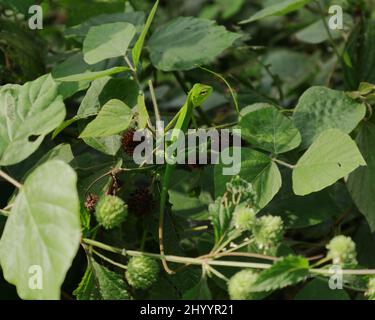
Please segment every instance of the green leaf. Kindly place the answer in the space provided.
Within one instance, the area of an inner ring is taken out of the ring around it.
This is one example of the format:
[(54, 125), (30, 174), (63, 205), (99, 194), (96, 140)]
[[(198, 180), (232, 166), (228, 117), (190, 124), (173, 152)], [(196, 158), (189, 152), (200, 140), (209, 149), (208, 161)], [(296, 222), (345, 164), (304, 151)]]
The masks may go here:
[(101, 298), (99, 291), (97, 287), (95, 276), (93, 274), (93, 269), (90, 265), (86, 269), (85, 273), (79, 285), (73, 293), (76, 296), (77, 300), (100, 300)]
[(277, 2), (265, 8), (249, 18), (240, 22), (240, 24), (244, 24), (256, 21), (265, 18), (273, 16), (281, 16), (290, 13), (290, 12), (298, 10), (303, 7), (307, 4), (311, 2), (313, 0), (282, 0), (281, 2)]
[(112, 136), (123, 131), (128, 128), (131, 122), (132, 118), (132, 111), (126, 104), (121, 101), (116, 99), (112, 99), (105, 104), (101, 110), (98, 115), (93, 121), (89, 123), (82, 133), (80, 134), (80, 138), (101, 137)]
[(330, 289), (328, 282), (329, 280), (314, 279), (306, 284), (298, 293), (294, 299), (297, 300), (350, 300), (349, 296), (345, 290), (334, 290)]
[(264, 270), (266, 271), (261, 272), (258, 278), (254, 284), (252, 288), (252, 292), (258, 292), (271, 291), (293, 285), (305, 280), (309, 275), (309, 263), (307, 259), (303, 257), (297, 256), (287, 256), (278, 261), (273, 264), (271, 268)]
[[(258, 197), (256, 205), (262, 208), (268, 204), (279, 190), (282, 182), (280, 172), (276, 164), (273, 163), (270, 157), (260, 152), (247, 148), (241, 148), (241, 168), (239, 176), (252, 184), (254, 189), (257, 193)], [(232, 176), (223, 175), (222, 170), (225, 166), (222, 164), (215, 165), (215, 193), (216, 197), (223, 195), (226, 190), (226, 183), (232, 179)]]
[[(327, 32), (326, 31), (324, 21), (320, 19), (295, 34), (296, 38), (300, 41), (311, 44), (318, 44), (323, 42), (329, 40), (329, 36)], [(337, 39), (341, 37), (341, 33), (340, 30), (330, 30), (331, 36), (332, 34), (333, 39)], [(329, 20), (327, 17), (326, 22), (327, 24)]]
[(354, 100), (347, 96), (344, 92), (332, 90), (327, 88), (318, 86), (310, 88), (300, 97), (298, 104), (294, 112), (293, 118), (296, 126), (300, 131), (302, 136), (302, 148), (306, 148), (314, 141), (315, 137), (325, 130), (333, 128), (339, 129), (345, 133), (349, 133), (353, 131), (364, 117), (366, 113), (366, 109), (365, 105)]
[[(51, 73), (54, 79), (68, 78), (68, 77), (76, 75), (80, 75), (92, 72), (94, 68), (91, 68), (83, 59), (83, 54), (80, 52), (69, 57), (65, 60), (53, 68)], [(65, 99), (71, 96), (77, 92), (87, 89), (90, 83), (87, 79), (83, 81), (73, 82), (63, 82), (59, 83), (59, 92), (63, 97)]]
[(207, 279), (206, 278), (202, 278), (200, 282), (197, 285), (185, 292), (182, 298), (185, 300), (212, 300), (212, 295), (207, 283)]
[(65, 119), (65, 107), (61, 96), (58, 95), (58, 87), (50, 75), (45, 75), (31, 82), (28, 82), (22, 86), (12, 85), (7, 85), (0, 88), (0, 107), (2, 111), (0, 114), (0, 165), (2, 166), (15, 164), (25, 159), (33, 153), (40, 145), (47, 134), (55, 129)]
[(93, 271), (98, 283), (101, 296), (105, 300), (129, 300), (129, 297), (123, 277), (116, 273), (107, 269), (106, 267), (100, 265), (94, 261), (92, 261)]
[(375, 231), (375, 159), (374, 155), (375, 141), (375, 125), (369, 122), (367, 122), (362, 125), (356, 140), (359, 148), (362, 153), (367, 164), (367, 167), (360, 167), (350, 175), (347, 184), (348, 189), (357, 207), (365, 216), (372, 230)]
[[(77, 114), (80, 118), (84, 118), (99, 112), (102, 105), (112, 99), (118, 99), (122, 101), (127, 105), (132, 108), (137, 105), (137, 99), (139, 91), (136, 82), (128, 79), (113, 79), (106, 77), (93, 81), (78, 110)], [(84, 138), (85, 143), (99, 151), (111, 155), (115, 155), (118, 151), (121, 145), (121, 135), (115, 135), (110, 137), (90, 138)], [(84, 130), (80, 123), (78, 126), (80, 130)]]
[(189, 70), (195, 68), (199, 65), (206, 64), (210, 62), (224, 50), (231, 46), (235, 40), (239, 38), (239, 34), (228, 32), (224, 27), (216, 25), (214, 21), (190, 17), (180, 17), (157, 29), (151, 37), (148, 43), (148, 48), (150, 52), (150, 57), (154, 66), (163, 71), (184, 70)]
[(298, 129), (294, 126), (292, 121), (283, 115), (272, 105), (264, 104), (263, 108), (248, 113), (243, 117), (242, 117), (239, 125), (241, 130), (241, 134), (244, 139), (255, 146), (267, 151), (277, 154), (284, 153), (294, 149), (301, 143), (301, 137)]
[(287, 168), (282, 170), (282, 180), (283, 184), (281, 189), (272, 201), (264, 210), (273, 213), (277, 213), (284, 221), (286, 228), (302, 228), (319, 224), (325, 221), (338, 218), (341, 212), (340, 208), (333, 201), (327, 189), (304, 196), (298, 196), (294, 194), (292, 186), (292, 171)]
[[(289, 49), (273, 49), (263, 56), (263, 64), (269, 66), (269, 70), (268, 71), (263, 68), (261, 72), (262, 79), (261, 80), (262, 87), (269, 88), (275, 86), (279, 82), (284, 95), (287, 95), (295, 90), (299, 90), (300, 86), (305, 83), (308, 83), (316, 72), (318, 65), (317, 59), (314, 57), (301, 52), (297, 52)], [(273, 73), (273, 77), (270, 76), (269, 72)]]
[(87, 81), (91, 81), (104, 77), (112, 75), (123, 72), (129, 70), (129, 68), (127, 67), (114, 67), (109, 69), (100, 71), (88, 71), (84, 73), (76, 74), (64, 77), (59, 78), (55, 78), (56, 81), (65, 82), (72, 82)]
[(313, 144), (299, 160), (293, 172), (293, 189), (296, 195), (306, 195), (323, 189), (331, 185), (340, 179), (346, 176), (360, 166), (365, 166), (366, 164), (357, 146), (350, 136), (336, 129), (329, 129), (320, 134)]
[[(67, 272), (79, 247), (81, 236), (80, 232), (79, 201), (76, 185), (77, 181), (76, 173), (64, 161), (54, 160), (43, 164), (28, 176), (14, 203), (0, 242), (0, 263), (6, 280), (16, 286), (19, 296), (23, 299), (60, 299), (60, 288)], [(38, 290), (32, 287), (38, 275), (42, 276), (40, 284), (42, 288)], [(37, 272), (33, 271), (32, 266), (40, 267)]]
[(84, 60), (89, 64), (94, 64), (107, 59), (122, 56), (125, 54), (128, 47), (135, 34), (135, 27), (131, 24), (124, 22), (117, 22), (91, 27), (84, 41), (83, 46)]
[(145, 102), (145, 98), (143, 94), (140, 94), (138, 97), (137, 102), (138, 122), (138, 129), (142, 129), (146, 128), (147, 124), (149, 120), (149, 116)]
[(66, 37), (72, 37), (79, 41), (83, 41), (92, 26), (99, 26), (105, 24), (117, 22), (126, 22), (136, 26), (137, 30), (142, 28), (144, 21), (145, 16), (143, 12), (124, 12), (126, 13), (103, 14), (94, 17), (88, 20), (83, 23), (66, 29), (65, 32)]
[(146, 22), (146, 24), (141, 34), (133, 48), (132, 53), (133, 63), (136, 70), (141, 56), (141, 54), (144, 44), (145, 39), (150, 27), (155, 15), (157, 8), (158, 8), (159, 0), (157, 0), (154, 5), (150, 13)]

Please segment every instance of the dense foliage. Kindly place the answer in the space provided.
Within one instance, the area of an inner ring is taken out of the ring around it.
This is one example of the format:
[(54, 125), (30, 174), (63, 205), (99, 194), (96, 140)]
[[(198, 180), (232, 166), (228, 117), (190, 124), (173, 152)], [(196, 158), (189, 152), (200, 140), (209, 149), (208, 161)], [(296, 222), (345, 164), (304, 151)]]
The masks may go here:
[[(0, 276), (0, 299), (229, 299), (375, 299), (375, 124), (373, 113), (375, 102), (375, 0), (178, 0), (170, 1), (128, 0), (88, 1), (84, 0), (38, 1), (43, 11), (43, 29), (30, 30), (30, 18), (35, 19), (36, 11), (28, 12), (33, 0), (0, 0)], [(191, 128), (232, 130), (231, 138), (241, 130), (242, 147), (231, 146), (229, 151), (241, 153), (240, 172), (233, 176), (222, 174), (228, 163), (188, 165), (176, 165), (167, 185), (165, 164), (134, 163), (133, 154), (140, 142), (134, 141), (136, 130), (147, 128), (155, 134), (157, 120), (169, 121), (194, 98), (186, 93), (197, 83), (209, 85), (215, 90), (201, 106), (195, 108), (188, 123)], [(336, 5), (343, 9), (343, 26), (332, 30), (332, 18), (338, 26), (341, 17)], [(162, 192), (165, 187), (168, 195), (163, 218)]]

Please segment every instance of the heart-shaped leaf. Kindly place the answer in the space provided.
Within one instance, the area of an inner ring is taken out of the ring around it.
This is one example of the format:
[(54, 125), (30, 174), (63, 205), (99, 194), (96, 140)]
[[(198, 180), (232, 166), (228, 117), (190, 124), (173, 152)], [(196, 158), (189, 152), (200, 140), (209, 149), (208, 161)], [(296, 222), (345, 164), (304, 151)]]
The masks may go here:
[(61, 160), (53, 160), (43, 164), (28, 176), (15, 201), (5, 227), (0, 243), (0, 262), (5, 279), (16, 286), (19, 296), (24, 299), (60, 299), (60, 288), (79, 246), (81, 236), (80, 231), (79, 200), (76, 186), (77, 180), (76, 174), (71, 167)]
[(46, 135), (57, 127), (65, 119), (65, 107), (62, 98), (58, 93), (58, 87), (50, 75), (45, 75), (34, 81), (26, 83), (22, 86), (14, 85), (7, 85), (0, 88), (0, 165), (4, 166), (18, 163), (30, 156), (40, 145)]

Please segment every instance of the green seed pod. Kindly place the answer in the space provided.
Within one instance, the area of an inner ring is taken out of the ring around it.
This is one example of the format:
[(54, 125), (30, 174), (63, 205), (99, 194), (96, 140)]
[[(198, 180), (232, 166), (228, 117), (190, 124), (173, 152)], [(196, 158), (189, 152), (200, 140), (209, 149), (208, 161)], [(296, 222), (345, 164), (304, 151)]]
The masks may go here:
[(95, 215), (98, 222), (101, 225), (106, 229), (112, 229), (118, 226), (126, 219), (127, 215), (127, 206), (122, 199), (116, 196), (108, 195), (101, 198), (97, 204), (96, 207)]
[(250, 208), (237, 208), (234, 213), (233, 218), (234, 220), (234, 224), (237, 229), (251, 231), (253, 228), (255, 224), (256, 220), (256, 213), (254, 209)]
[(131, 258), (128, 264), (128, 268), (125, 274), (127, 280), (129, 284), (133, 287), (137, 289), (147, 289), (153, 285), (157, 281), (158, 275), (160, 270), (159, 265), (155, 260), (149, 257), (145, 257), (141, 256), (142, 257), (135, 257)]
[(257, 222), (253, 230), (254, 237), (256, 242), (259, 249), (266, 251), (271, 248), (277, 248), (282, 240), (284, 230), (283, 223), (282, 219), (277, 216), (266, 215), (261, 217)]
[(333, 238), (330, 242), (326, 247), (328, 251), (327, 257), (329, 257), (333, 262), (335, 264), (348, 267), (357, 265), (356, 252), (356, 246), (351, 238), (341, 235)]
[(251, 300), (260, 299), (260, 293), (255, 293), (251, 291), (253, 285), (258, 278), (258, 274), (250, 269), (244, 269), (235, 274), (228, 282), (228, 292), (231, 300)]

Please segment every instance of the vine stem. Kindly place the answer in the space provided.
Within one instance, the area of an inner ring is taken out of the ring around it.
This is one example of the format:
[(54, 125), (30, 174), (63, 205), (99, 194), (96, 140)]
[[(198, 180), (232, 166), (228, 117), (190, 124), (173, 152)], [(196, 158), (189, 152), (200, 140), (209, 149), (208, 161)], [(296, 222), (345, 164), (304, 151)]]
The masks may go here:
[(10, 176), (4, 172), (5, 171), (0, 170), (0, 176), (13, 185), (17, 188), (20, 189), (22, 188), (22, 184), (21, 184)]
[(93, 249), (92, 252), (99, 257), (105, 261), (107, 261), (107, 262), (120, 268), (123, 269), (127, 270), (127, 266), (124, 265), (120, 263), (116, 262), (109, 258), (103, 255), (97, 251)]
[(267, 269), (271, 267), (271, 264), (259, 263), (244, 262), (236, 261), (219, 261), (211, 259), (193, 258), (179, 256), (169, 255), (164, 255), (152, 253), (149, 253), (131, 250), (127, 250), (110, 246), (97, 241), (86, 238), (82, 240), (85, 244), (103, 249), (103, 250), (125, 256), (145, 256), (157, 259), (164, 260), (171, 262), (184, 264), (199, 265), (209, 265), (214, 266), (233, 267), (248, 268), (263, 269)]
[(281, 160), (274, 158), (272, 160), (277, 163), (283, 166), (288, 167), (288, 168), (294, 170), (292, 169), (296, 168), (296, 165), (292, 165)]
[[(194, 258), (170, 255), (164, 255), (117, 248), (91, 239), (83, 238), (82, 242), (90, 246), (100, 248), (106, 251), (118, 254), (124, 256), (147, 256), (156, 259), (165, 260), (171, 262), (183, 264), (207, 266), (237, 267), (242, 268), (265, 269), (269, 269), (273, 264), (262, 263), (258, 263), (235, 261), (221, 261), (202, 257)], [(344, 269), (340, 272), (345, 275), (375, 275), (375, 269)], [(309, 272), (313, 274), (326, 276), (335, 274), (331, 270), (325, 269), (310, 268)]]

